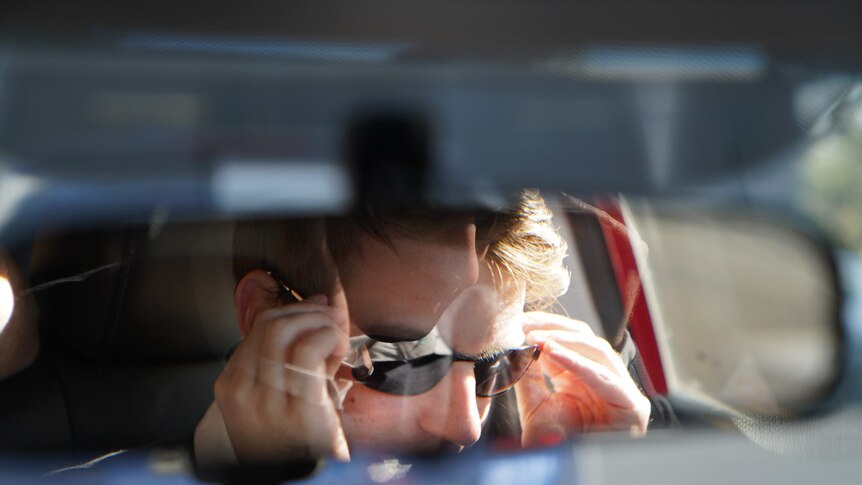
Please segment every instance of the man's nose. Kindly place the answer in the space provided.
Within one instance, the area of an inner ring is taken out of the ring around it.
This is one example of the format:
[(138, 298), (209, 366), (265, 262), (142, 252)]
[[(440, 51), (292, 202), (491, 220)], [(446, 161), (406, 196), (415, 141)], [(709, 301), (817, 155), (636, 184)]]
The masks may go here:
[(483, 418), (487, 411), (490, 401), (485, 399), (479, 400), (476, 395), (476, 386), (472, 363), (462, 362), (455, 362), (445, 378), (426, 394), (428, 399), (425, 403), (420, 423), (423, 428), (436, 436), (463, 446), (469, 446), (475, 443), (480, 437)]

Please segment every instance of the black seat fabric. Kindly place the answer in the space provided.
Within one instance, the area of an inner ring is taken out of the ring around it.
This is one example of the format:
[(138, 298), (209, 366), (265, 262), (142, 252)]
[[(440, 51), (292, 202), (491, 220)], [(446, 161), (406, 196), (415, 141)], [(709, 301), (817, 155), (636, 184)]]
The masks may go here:
[(181, 441), (192, 435), (195, 425), (212, 399), (212, 386), (222, 367), (219, 361), (203, 361), (195, 363), (153, 365), (102, 365), (83, 362), (79, 359), (53, 351), (44, 353), (29, 369), (0, 383), (0, 444), (4, 449), (29, 450), (61, 450), (65, 449), (110, 450)]
[(195, 225), (161, 227), (138, 226), (119, 230), (71, 234), (49, 240), (35, 250), (30, 282), (39, 290), (33, 293), (38, 311), (42, 346), (36, 364), (0, 383), (0, 449), (114, 449), (140, 446), (189, 437), (213, 397), (212, 386), (223, 365), (224, 352), (238, 340), (233, 310), (230, 265), (232, 228), (229, 224)]

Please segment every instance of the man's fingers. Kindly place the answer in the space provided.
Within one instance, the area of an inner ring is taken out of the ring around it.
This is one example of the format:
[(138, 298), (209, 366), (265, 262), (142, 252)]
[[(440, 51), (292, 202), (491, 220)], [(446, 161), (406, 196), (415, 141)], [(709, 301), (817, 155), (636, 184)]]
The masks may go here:
[[(637, 404), (637, 400), (641, 395), (636, 386), (606, 368), (583, 356), (554, 342), (550, 342), (544, 346), (544, 354), (559, 367), (565, 369), (594, 392), (598, 397), (614, 407), (626, 409), (634, 409)], [(566, 392), (573, 388), (566, 380), (567, 376), (559, 373), (552, 381), (556, 390), (560, 392)]]
[[(290, 348), (301, 334), (327, 328), (332, 329), (333, 332), (338, 332), (335, 327), (335, 323), (331, 320), (327, 314), (316, 312), (293, 314), (290, 318), (282, 318), (262, 324), (266, 327), (263, 332), (264, 336), (259, 350), (261, 361), (273, 361), (281, 363), (286, 362), (289, 357)], [(269, 379), (270, 376), (262, 376), (269, 382), (276, 382)]]
[(221, 388), (225, 391), (224, 395), (242, 395), (249, 392), (253, 389), (256, 379), (257, 365), (249, 349), (250, 346), (248, 340), (244, 340), (237, 346), (222, 373), (218, 378), (216, 392)]
[[(287, 369), (295, 371), (290, 374), (291, 378), (296, 378), (296, 385), (292, 385), (292, 389), (301, 392), (307, 384), (313, 385), (313, 391), (318, 392), (318, 386), (324, 389), (324, 395), (328, 395), (328, 379), (332, 378), (334, 374), (329, 372), (329, 361), (336, 360), (341, 361), (348, 347), (345, 336), (333, 328), (326, 328), (305, 334), (298, 338), (291, 347)], [(312, 374), (300, 375), (304, 369), (313, 372), (314, 379), (307, 379), (302, 377), (311, 377)]]
[(340, 341), (344, 339), (342, 334), (329, 326), (300, 334), (293, 343), (293, 349), (288, 356), (278, 359), (260, 358), (258, 364), (259, 374), (255, 393), (257, 401), (256, 411), (271, 417), (287, 419), (282, 414), (290, 411), (294, 414), (303, 412), (301, 407), (311, 405), (320, 413), (320, 407), (330, 401), (328, 380), (332, 377), (326, 372), (326, 357), (334, 353), (341, 345)]
[(341, 360), (348, 349), (347, 337), (337, 329), (327, 316), (317, 313), (296, 314), (291, 319), (282, 319), (269, 323), (261, 355), (258, 359), (257, 381), (265, 386), (260, 391), (264, 399), (285, 400), (285, 393), (301, 398), (308, 389), (310, 399), (318, 403), (316, 380), (325, 387), (329, 360)]
[(308, 332), (300, 333), (297, 338), (293, 340), (287, 352), (288, 363), (303, 368), (316, 368), (323, 362), (325, 375), (333, 377), (350, 349), (348, 336), (334, 325), (324, 327)]
[[(265, 310), (258, 315), (251, 330), (234, 352), (230, 359), (229, 367), (232, 361), (243, 365), (236, 366), (238, 370), (242, 369), (253, 376), (257, 374), (256, 361), (259, 356), (264, 354), (263, 348), (266, 344), (271, 323), (280, 319), (291, 318), (296, 315), (312, 313), (319, 313), (332, 316), (332, 307), (310, 303), (298, 303)], [(248, 363), (254, 363), (254, 369), (248, 369)]]
[(343, 353), (345, 336), (333, 328), (325, 328), (301, 335), (292, 348), (289, 361), (285, 366), (290, 382), (290, 404), (293, 416), (304, 426), (309, 439), (311, 455), (332, 454), (345, 458), (349, 457), (339, 417), (336, 411), (339, 405), (331, 401), (329, 380), (333, 377), (327, 370), (326, 358)]
[[(340, 346), (330, 347), (330, 350), (337, 348), (341, 356), (349, 346), (346, 335), (339, 329), (331, 317), (333, 313), (328, 306), (312, 303), (301, 303), (288, 305), (264, 312), (256, 321), (253, 330), (234, 352), (220, 380), (219, 386), (230, 390), (223, 394), (232, 394), (231, 400), (240, 401), (253, 392), (265, 400), (260, 403), (264, 408), (262, 412), (278, 412), (285, 403), (285, 393), (289, 391), (295, 372), (287, 371), (284, 364), (289, 360), (290, 348), (303, 334), (326, 329), (345, 342)], [(323, 356), (319, 363), (325, 368), (328, 356)]]
[(523, 322), (523, 328), (525, 333), (536, 330), (562, 330), (580, 333), (590, 334), (594, 334), (592, 328), (585, 322), (569, 318), (562, 315), (544, 312), (535, 311), (524, 313)]
[(578, 333), (565, 330), (535, 330), (527, 333), (526, 339), (528, 343), (542, 345), (548, 342), (553, 341), (590, 359), (599, 364), (607, 367), (620, 376), (627, 376), (628, 372), (621, 358), (606, 340), (591, 334)]
[(546, 382), (545, 377), (541, 369), (538, 365), (531, 365), (522, 378), (514, 385), (519, 413), (523, 421), (533, 414), (538, 407), (550, 396), (551, 392)]
[(326, 305), (327, 299), (313, 296), (302, 302), (267, 310), (259, 313), (247, 337), (236, 349), (216, 384), (216, 401), (223, 414), (230, 439), (239, 459), (280, 459), (285, 453), (316, 456), (334, 453), (349, 458), (338, 414), (330, 396), (330, 380), (345, 354), (350, 350), (346, 329), (347, 313)]
[(336, 321), (343, 311), (328, 305), (314, 302), (315, 301), (304, 301), (299, 303), (294, 303), (264, 310), (258, 318), (258, 321), (269, 321), (304, 313), (322, 313), (327, 315), (332, 319)]
[(531, 421), (525, 430), (526, 444), (542, 436), (542, 426), (552, 426), (548, 431), (553, 432), (559, 426), (568, 429), (590, 430), (602, 426), (629, 430), (636, 435), (641, 435), (645, 431), (649, 413), (649, 402), (642, 394), (630, 376), (621, 358), (606, 340), (596, 336), (589, 324), (559, 315), (541, 312), (530, 312), (525, 314), (523, 328), (528, 343), (542, 345), (542, 352), (538, 361), (539, 366), (553, 386), (553, 393), (539, 409), (536, 422)]

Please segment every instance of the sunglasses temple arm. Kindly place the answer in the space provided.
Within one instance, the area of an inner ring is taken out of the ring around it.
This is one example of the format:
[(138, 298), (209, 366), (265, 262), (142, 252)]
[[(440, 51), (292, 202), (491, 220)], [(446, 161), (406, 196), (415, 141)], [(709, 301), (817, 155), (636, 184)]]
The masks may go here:
[(359, 360), (361, 360), (361, 365), (357, 366), (347, 362), (344, 364), (351, 368), (354, 378), (360, 381), (363, 381), (369, 378), (374, 372), (374, 366), (367, 347), (363, 345), (359, 350), (357, 350)]

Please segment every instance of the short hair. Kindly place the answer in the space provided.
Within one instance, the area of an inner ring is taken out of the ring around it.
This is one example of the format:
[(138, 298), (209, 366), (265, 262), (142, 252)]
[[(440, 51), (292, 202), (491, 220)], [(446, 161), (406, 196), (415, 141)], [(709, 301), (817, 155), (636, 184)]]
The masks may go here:
[(525, 287), (527, 310), (546, 308), (567, 291), (570, 277), (563, 261), (567, 252), (566, 243), (553, 223), (551, 211), (537, 190), (525, 190), (520, 193), (517, 202), (504, 211), (445, 211), (423, 208), (406, 211), (387, 211), (366, 207), (349, 216), (323, 218), (255, 220), (238, 222), (235, 229), (233, 247), (234, 254), (233, 269), (236, 282), (248, 273), (257, 269), (272, 271), (298, 291), (307, 295), (331, 292), (339, 270), (344, 271), (351, 255), (355, 255), (357, 238), (364, 233), (390, 245), (394, 235), (415, 239), (424, 239), (448, 232), (470, 216), (477, 225), (477, 249), (484, 249), (484, 260), (494, 269), (500, 283), (508, 276)]
[(567, 244), (554, 223), (551, 211), (538, 191), (533, 189), (521, 192), (518, 202), (509, 210), (498, 217), (501, 228), (490, 235), (491, 242), (488, 247), (487, 259), (502, 280), (507, 274), (517, 282), (525, 286), (525, 309), (530, 310), (538, 310), (550, 307), (558, 297), (566, 293), (570, 282), (570, 274), (565, 266), (564, 261), (567, 254)]

